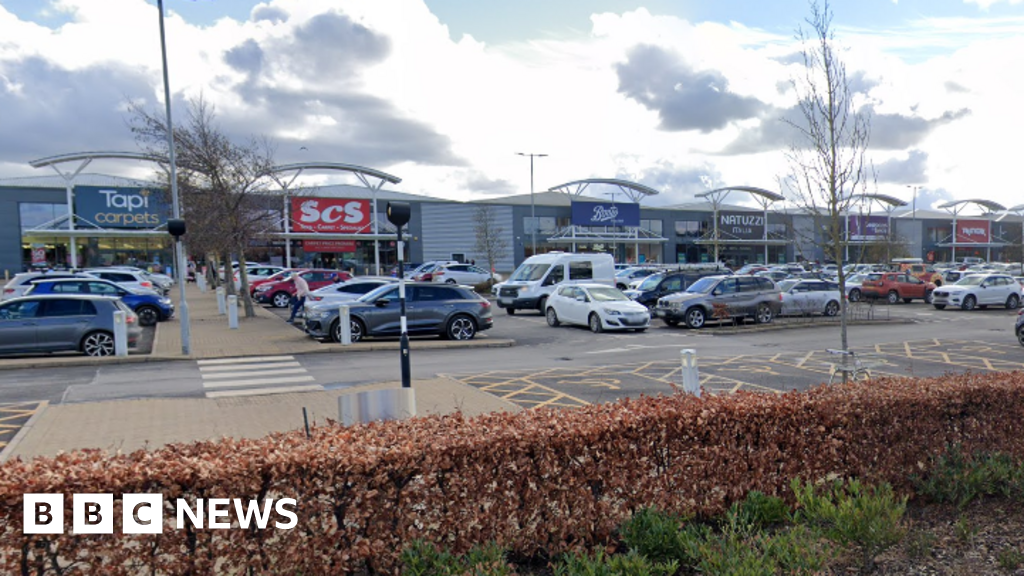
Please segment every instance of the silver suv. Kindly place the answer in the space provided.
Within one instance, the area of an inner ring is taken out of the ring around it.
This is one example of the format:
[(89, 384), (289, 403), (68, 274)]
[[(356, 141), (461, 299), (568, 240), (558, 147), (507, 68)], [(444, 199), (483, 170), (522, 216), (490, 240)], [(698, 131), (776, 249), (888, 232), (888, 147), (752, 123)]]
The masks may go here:
[(708, 320), (743, 320), (749, 316), (761, 324), (769, 323), (780, 313), (782, 304), (779, 290), (769, 278), (753, 276), (709, 276), (699, 280), (688, 287), (686, 291), (666, 296), (658, 300), (653, 313), (671, 327), (684, 321), (688, 327), (696, 329), (702, 328)]

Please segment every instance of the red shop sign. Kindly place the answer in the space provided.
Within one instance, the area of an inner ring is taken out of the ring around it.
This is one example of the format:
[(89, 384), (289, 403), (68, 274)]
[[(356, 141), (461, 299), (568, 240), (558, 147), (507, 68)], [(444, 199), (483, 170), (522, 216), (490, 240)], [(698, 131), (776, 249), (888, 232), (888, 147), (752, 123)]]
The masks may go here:
[(956, 225), (956, 243), (989, 243), (990, 221), (986, 220), (957, 220)]
[(313, 232), (356, 233), (371, 232), (370, 228), (371, 216), (369, 200), (307, 197), (294, 197), (291, 203), (291, 218), (292, 232)]
[(350, 253), (356, 251), (356, 240), (308, 240), (303, 240), (303, 251), (310, 252)]

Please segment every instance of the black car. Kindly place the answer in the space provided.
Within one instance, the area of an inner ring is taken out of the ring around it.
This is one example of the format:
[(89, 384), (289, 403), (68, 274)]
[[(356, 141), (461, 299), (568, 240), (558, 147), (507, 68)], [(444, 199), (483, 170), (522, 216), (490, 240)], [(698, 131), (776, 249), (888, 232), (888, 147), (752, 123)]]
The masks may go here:
[(1015, 326), (1015, 331), (1019, 343), (1024, 347), (1024, 308), (1018, 312), (1018, 314)]
[(659, 298), (667, 295), (684, 291), (692, 284), (704, 277), (712, 275), (722, 275), (722, 270), (667, 272), (655, 274), (647, 277), (635, 290), (628, 290), (624, 293), (634, 300), (650, 308), (655, 306)]
[[(455, 340), (470, 340), (479, 332), (491, 328), (493, 324), (491, 304), (469, 287), (443, 284), (423, 283), (405, 283), (408, 334), (435, 334)], [(365, 337), (398, 336), (401, 332), (399, 289), (398, 284), (389, 284), (376, 289), (353, 301), (345, 303), (350, 307), (351, 342), (357, 342)], [(326, 302), (306, 307), (305, 332), (318, 340), (341, 341), (339, 314), (340, 302)]]

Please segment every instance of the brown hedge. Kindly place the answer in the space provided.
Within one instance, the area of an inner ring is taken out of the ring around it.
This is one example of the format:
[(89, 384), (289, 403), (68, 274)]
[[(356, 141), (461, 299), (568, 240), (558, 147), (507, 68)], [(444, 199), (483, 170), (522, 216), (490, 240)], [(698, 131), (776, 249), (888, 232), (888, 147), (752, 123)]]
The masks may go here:
[[(725, 396), (644, 398), (571, 410), (492, 414), (469, 420), (461, 416), (433, 417), (347, 428), (321, 427), (310, 441), (297, 432), (253, 440), (229, 440), (181, 445), (111, 457), (94, 450), (27, 462), (13, 461), (0, 468), (0, 571), (4, 574), (340, 574), (364, 571), (396, 573), (398, 552), (413, 538), (424, 538), (462, 552), (475, 543), (495, 541), (523, 555), (557, 553), (577, 546), (613, 541), (615, 527), (638, 508), (649, 506), (680, 512), (716, 514), (751, 490), (782, 495), (793, 477), (855, 476), (909, 490), (908, 477), (951, 443), (1024, 456), (1024, 373), (950, 375), (932, 379), (884, 379), (781, 395), (743, 393)], [(28, 492), (65, 493), (65, 523), (70, 533), (71, 493), (82, 492), (123, 493), (158, 492), (165, 496), (165, 524), (175, 521), (174, 499), (294, 497), (299, 502), (299, 524), (295, 530), (166, 530), (162, 535), (123, 535), (116, 520), (114, 536), (26, 536), (22, 534), (22, 495)]]

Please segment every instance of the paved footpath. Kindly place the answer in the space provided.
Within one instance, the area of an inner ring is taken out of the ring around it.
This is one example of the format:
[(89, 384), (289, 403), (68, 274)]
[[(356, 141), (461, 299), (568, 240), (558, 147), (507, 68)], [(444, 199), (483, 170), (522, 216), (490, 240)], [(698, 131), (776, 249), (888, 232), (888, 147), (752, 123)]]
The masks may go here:
[[(303, 428), (302, 407), (307, 409), (311, 425), (339, 419), (338, 396), (369, 390), (401, 387), (397, 381), (329, 390), (313, 387), (268, 385), (261, 395), (237, 396), (220, 383), (227, 380), (212, 375), (219, 373), (217, 359), (250, 357), (267, 358), (310, 353), (339, 353), (398, 348), (398, 342), (362, 343), (346, 347), (315, 342), (257, 304), (255, 318), (239, 317), (239, 330), (228, 329), (227, 317), (219, 314), (215, 293), (187, 286), (190, 317), (192, 355), (183, 356), (180, 323), (175, 319), (159, 324), (152, 353), (121, 358), (90, 358), (79, 356), (43, 356), (0, 359), (0, 369), (185, 360), (199, 360), (211, 375), (205, 386), (207, 397), (125, 400), (54, 405), (39, 403), (29, 418), (17, 417), (20, 428), (0, 451), (0, 462), (15, 457), (51, 456), (63, 451), (87, 448), (120, 451), (159, 447), (169, 443), (232, 437), (259, 437), (274, 432)], [(460, 412), (471, 415), (503, 410), (521, 410), (517, 405), (449, 377), (413, 382), (418, 415)], [(512, 346), (514, 342), (480, 335), (472, 341), (412, 340), (412, 349)], [(302, 374), (278, 375), (287, 378), (302, 378)], [(174, 287), (171, 297), (177, 299), (178, 290)]]

